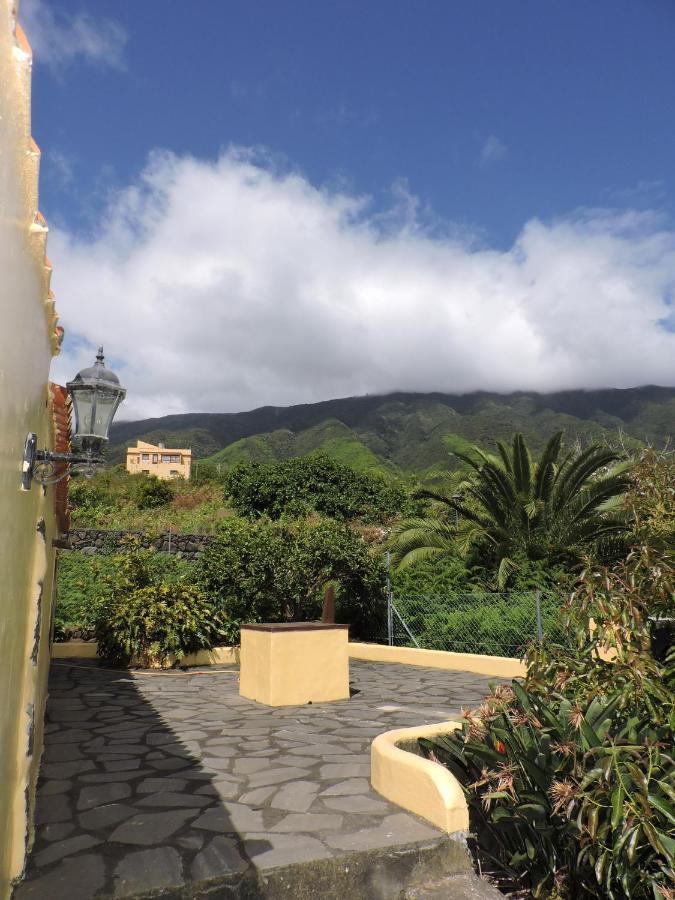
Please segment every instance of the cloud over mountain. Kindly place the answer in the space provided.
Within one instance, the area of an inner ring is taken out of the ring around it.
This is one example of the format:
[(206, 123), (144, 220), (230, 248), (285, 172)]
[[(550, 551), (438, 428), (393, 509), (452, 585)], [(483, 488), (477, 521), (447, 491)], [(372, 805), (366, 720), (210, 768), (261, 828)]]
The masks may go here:
[(478, 247), (449, 228), (445, 236), (424, 227), (412, 202), (394, 217), (375, 212), (364, 198), (317, 188), (298, 172), (281, 171), (256, 154), (232, 148), (214, 162), (156, 152), (135, 184), (112, 197), (93, 238), (55, 229), (49, 239), (58, 307), (69, 338), (52, 374), (63, 382), (91, 358), (92, 348), (102, 341), (129, 392), (125, 418), (184, 411), (229, 411), (398, 389), (452, 391), (534, 389), (675, 384), (675, 337), (672, 300), (675, 283), (675, 233), (662, 226), (656, 214), (605, 210), (587, 211), (552, 222), (528, 221), (509, 251)]

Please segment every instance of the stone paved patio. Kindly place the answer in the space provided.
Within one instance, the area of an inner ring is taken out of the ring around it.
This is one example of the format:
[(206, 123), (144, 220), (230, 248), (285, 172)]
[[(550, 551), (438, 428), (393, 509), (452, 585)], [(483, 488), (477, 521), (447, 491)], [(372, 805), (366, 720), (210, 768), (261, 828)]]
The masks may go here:
[(338, 858), (350, 851), (402, 846), (440, 837), (438, 830), (380, 798), (369, 786), (370, 744), (375, 735), (393, 728), (438, 721), (456, 716), (462, 706), (475, 706), (487, 691), (487, 677), (405, 666), (351, 661), (352, 699), (335, 703), (271, 709), (238, 697), (237, 668), (223, 667), (179, 673), (134, 674), (101, 669), (94, 665), (56, 662), (52, 665), (46, 723), (46, 743), (38, 791), (36, 839), (24, 882), (15, 891), (15, 900), (86, 900), (91, 897), (190, 896), (200, 888), (251, 869), (267, 871), (291, 863)]

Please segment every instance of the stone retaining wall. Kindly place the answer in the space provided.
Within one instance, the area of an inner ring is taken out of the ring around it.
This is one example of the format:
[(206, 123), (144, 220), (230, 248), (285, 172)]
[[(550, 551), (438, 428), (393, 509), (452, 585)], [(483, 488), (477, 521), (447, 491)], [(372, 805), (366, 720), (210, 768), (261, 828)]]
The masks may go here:
[(173, 554), (189, 561), (196, 561), (209, 544), (215, 540), (214, 536), (207, 535), (179, 534), (166, 532), (158, 536), (149, 535), (139, 532), (82, 528), (69, 530), (68, 541), (71, 550), (91, 554), (113, 550), (121, 544), (125, 538), (133, 538), (139, 541), (142, 548)]

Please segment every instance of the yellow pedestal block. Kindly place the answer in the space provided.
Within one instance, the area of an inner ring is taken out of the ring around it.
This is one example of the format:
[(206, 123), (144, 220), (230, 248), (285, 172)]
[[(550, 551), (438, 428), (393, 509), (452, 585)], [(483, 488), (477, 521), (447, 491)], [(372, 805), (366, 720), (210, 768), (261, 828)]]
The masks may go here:
[(240, 695), (270, 706), (299, 705), (349, 699), (348, 626), (319, 623), (275, 624), (243, 625), (241, 630), (240, 673)]

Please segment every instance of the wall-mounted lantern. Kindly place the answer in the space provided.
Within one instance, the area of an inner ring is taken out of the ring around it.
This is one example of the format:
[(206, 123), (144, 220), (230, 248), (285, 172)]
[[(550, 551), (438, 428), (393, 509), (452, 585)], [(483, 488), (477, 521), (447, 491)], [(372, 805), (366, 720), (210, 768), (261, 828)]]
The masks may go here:
[(95, 469), (103, 463), (110, 426), (119, 405), (127, 393), (120, 385), (118, 377), (106, 367), (101, 346), (94, 365), (80, 371), (71, 382), (67, 382), (67, 389), (72, 401), (76, 426), (71, 441), (73, 453), (61, 453), (37, 449), (37, 435), (31, 432), (26, 436), (22, 473), (22, 490), (29, 490), (33, 479), (44, 485), (55, 483), (66, 477), (73, 470), (83, 471), (85, 475), (92, 475)]

